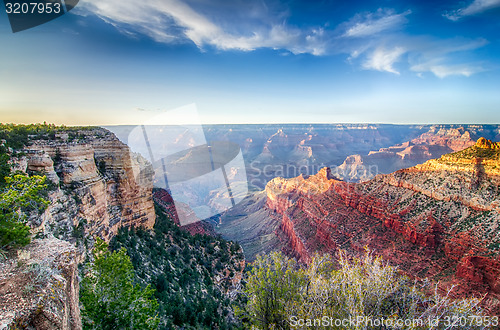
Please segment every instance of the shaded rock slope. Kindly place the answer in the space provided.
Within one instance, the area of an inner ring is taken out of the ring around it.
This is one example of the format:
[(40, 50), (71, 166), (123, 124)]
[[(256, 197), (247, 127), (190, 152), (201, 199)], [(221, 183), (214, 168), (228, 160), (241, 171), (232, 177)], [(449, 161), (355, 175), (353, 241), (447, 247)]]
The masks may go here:
[(53, 238), (51, 239), (36, 240), (24, 249), (18, 251), (18, 258), (10, 258), (0, 262), (0, 329), (23, 329), (27, 328), (36, 329), (81, 329), (79, 302), (79, 285), (77, 279), (76, 249), (68, 242)]

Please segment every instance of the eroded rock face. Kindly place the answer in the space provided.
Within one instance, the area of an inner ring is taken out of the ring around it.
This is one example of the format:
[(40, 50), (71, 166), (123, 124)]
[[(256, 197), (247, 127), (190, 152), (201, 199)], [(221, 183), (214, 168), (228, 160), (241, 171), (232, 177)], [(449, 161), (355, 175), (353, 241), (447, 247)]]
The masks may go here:
[(61, 189), (55, 189), (50, 194), (51, 204), (42, 217), (33, 219), (33, 227), (41, 227), (38, 231), (47, 232), (50, 226), (64, 227), (59, 230), (63, 235), (71, 232), (70, 227), (85, 223), (87, 232), (94, 236), (99, 236), (108, 242), (121, 226), (136, 226), (153, 228), (155, 217), (152, 195), (152, 178), (153, 174), (151, 166), (137, 155), (132, 154), (127, 146), (121, 142), (111, 133), (103, 129), (96, 128), (91, 130), (82, 130), (77, 141), (68, 141), (68, 136), (60, 135), (58, 139), (33, 141), (27, 149), (27, 170), (45, 173), (56, 185), (60, 182)]
[(12, 159), (15, 170), (47, 175), (48, 197), (50, 204), (43, 214), (31, 214), (28, 220), (35, 237), (45, 237), (45, 239), (37, 239), (20, 251), (19, 257), (11, 256), (0, 263), (0, 328), (67, 329), (81, 329), (81, 322), (79, 308), (79, 286), (77, 278), (77, 267), (92, 246), (92, 241), (85, 240), (90, 236), (99, 236), (108, 242), (122, 226), (152, 228), (155, 222), (155, 214), (152, 195), (153, 172), (150, 164), (139, 156), (131, 153), (129, 148), (108, 131), (100, 128), (92, 128), (59, 133), (52, 139), (31, 140), (20, 159)]
[(68, 242), (52, 238), (50, 239), (36, 240), (18, 252), (18, 256), (0, 262), (0, 329), (16, 329), (20, 328), (43, 329), (81, 329), (81, 322), (79, 304), (79, 286), (77, 278), (77, 264), (76, 249)]
[(480, 140), (476, 145), (463, 151), (447, 155), (412, 168), (398, 171), (388, 175), (381, 175), (365, 183), (349, 183), (328, 179), (328, 176), (318, 174), (307, 179), (301, 177), (287, 180), (280, 178), (271, 181), (265, 189), (268, 195), (267, 204), (280, 224), (277, 234), (284, 243), (287, 252), (307, 262), (315, 251), (333, 253), (338, 249), (343, 249), (354, 255), (362, 253), (367, 246), (415, 278), (427, 278), (438, 282), (443, 291), (457, 284), (454, 293), (458, 296), (488, 296), (485, 302), (494, 311), (500, 311), (498, 303), (500, 270), (500, 172), (499, 150), (491, 143)]

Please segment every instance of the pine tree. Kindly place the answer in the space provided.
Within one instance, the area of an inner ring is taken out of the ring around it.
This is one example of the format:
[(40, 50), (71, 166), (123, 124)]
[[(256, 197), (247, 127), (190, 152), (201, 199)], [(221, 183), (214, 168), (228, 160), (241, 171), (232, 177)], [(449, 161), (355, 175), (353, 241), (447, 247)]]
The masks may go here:
[(148, 286), (142, 290), (139, 285), (133, 285), (134, 272), (132, 263), (124, 248), (116, 252), (110, 252), (106, 243), (98, 238), (93, 252), (94, 262), (92, 267), (81, 283), (80, 300), (83, 306), (82, 313), (83, 329), (157, 329), (159, 321), (157, 314), (158, 303), (153, 297), (155, 290)]
[(33, 211), (41, 213), (45, 209), (49, 202), (43, 198), (44, 189), (46, 188), (45, 181), (45, 176), (34, 175), (30, 177), (22, 174), (17, 174), (3, 178), (6, 186), (0, 192), (0, 249), (7, 249), (27, 245), (30, 241), (30, 227), (26, 225), (26, 214)]

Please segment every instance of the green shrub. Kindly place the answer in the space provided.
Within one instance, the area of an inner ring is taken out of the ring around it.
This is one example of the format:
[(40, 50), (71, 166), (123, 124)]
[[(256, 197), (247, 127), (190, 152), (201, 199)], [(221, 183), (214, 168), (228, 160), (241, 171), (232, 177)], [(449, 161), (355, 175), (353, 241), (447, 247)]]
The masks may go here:
[[(324, 324), (323, 320), (385, 320), (396, 325), (398, 321), (415, 320), (410, 326), (405, 324), (403, 329), (445, 329), (447, 316), (451, 319), (468, 319), (482, 315), (478, 299), (462, 299), (454, 300), (446, 296), (439, 295), (436, 291), (430, 297), (423, 293), (422, 288), (405, 276), (400, 274), (396, 268), (384, 263), (382, 259), (367, 252), (361, 259), (350, 259), (342, 251), (335, 265), (330, 256), (316, 255), (307, 267), (297, 267), (296, 262), (276, 252), (268, 256), (258, 258), (249, 273), (248, 282), (244, 290), (247, 299), (246, 308), (238, 313), (243, 320), (260, 329), (287, 329), (301, 325), (297, 320), (319, 320), (314, 329), (379, 329), (384, 327), (367, 324), (346, 323), (337, 327), (332, 323)], [(440, 326), (432, 327), (429, 322), (437, 319), (441, 320)]]
[(45, 176), (34, 175), (30, 177), (22, 174), (16, 174), (11, 176), (5, 177), (6, 187), (0, 191), (0, 249), (8, 249), (26, 245), (30, 242), (30, 228), (25, 223), (27, 216), (26, 214), (35, 211), (40, 214), (46, 207), (49, 202), (43, 198), (46, 189), (45, 180)]
[(83, 329), (157, 329), (159, 321), (157, 314), (158, 302), (152, 297), (155, 290), (148, 285), (144, 290), (138, 285), (133, 285), (134, 272), (131, 260), (127, 255), (125, 249), (115, 252), (110, 252), (106, 243), (101, 240), (97, 239), (93, 253), (94, 257), (94, 263), (80, 285), (80, 300), (83, 306), (82, 313)]

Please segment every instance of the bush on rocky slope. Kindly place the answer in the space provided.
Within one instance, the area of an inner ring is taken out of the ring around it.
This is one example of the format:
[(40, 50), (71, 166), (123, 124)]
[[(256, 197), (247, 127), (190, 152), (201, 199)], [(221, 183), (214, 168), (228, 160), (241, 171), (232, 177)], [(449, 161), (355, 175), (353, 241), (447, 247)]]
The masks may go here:
[[(483, 321), (478, 299), (469, 299), (453, 300), (436, 293), (427, 297), (422, 291), (422, 286), (399, 273), (396, 267), (390, 266), (381, 259), (367, 252), (361, 259), (351, 259), (344, 253), (340, 253), (336, 265), (329, 255), (315, 255), (308, 267), (301, 267), (293, 260), (277, 252), (266, 256), (259, 256), (251, 269), (244, 292), (247, 298), (246, 308), (238, 313), (252, 326), (256, 326), (261, 329), (282, 329), (310, 327), (318, 329), (379, 329), (383, 328), (426, 329), (445, 329), (455, 320), (468, 322), (464, 327), (462, 323), (460, 329), (477, 329), (487, 325)], [(490, 325), (498, 324), (498, 318), (490, 320)]]

